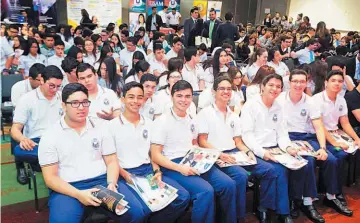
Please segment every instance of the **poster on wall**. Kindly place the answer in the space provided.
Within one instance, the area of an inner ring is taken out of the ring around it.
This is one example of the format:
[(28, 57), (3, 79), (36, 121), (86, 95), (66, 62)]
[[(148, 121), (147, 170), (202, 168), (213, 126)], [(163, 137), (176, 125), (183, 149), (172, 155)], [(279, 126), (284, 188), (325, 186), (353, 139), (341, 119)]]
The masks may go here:
[(161, 11), (162, 9), (163, 11), (164, 1), (165, 0), (147, 0), (147, 15), (150, 15), (152, 12), (152, 7), (155, 6), (157, 7), (157, 13)]
[(207, 18), (209, 17), (209, 13), (211, 8), (214, 8), (216, 12), (216, 16), (217, 18), (221, 17), (221, 12), (222, 2), (218, 1), (208, 1), (207, 10)]
[(69, 25), (75, 26), (79, 25), (81, 18), (81, 9), (86, 9), (90, 16), (90, 20), (93, 15), (97, 17), (101, 26), (107, 26), (111, 22), (116, 23), (114, 24), (120, 25), (122, 21), (122, 7), (121, 0), (67, 0), (67, 4), (68, 22)]
[(180, 12), (180, 0), (165, 0), (164, 3), (165, 6), (168, 6), (169, 10), (170, 12), (172, 8), (175, 8), (177, 12)]
[(200, 17), (204, 20), (206, 20), (207, 12), (207, 1), (205, 0), (194, 0), (193, 6), (195, 6), (199, 8), (199, 13)]
[(133, 12), (142, 13), (146, 12), (146, 0), (129, 0), (129, 12)]

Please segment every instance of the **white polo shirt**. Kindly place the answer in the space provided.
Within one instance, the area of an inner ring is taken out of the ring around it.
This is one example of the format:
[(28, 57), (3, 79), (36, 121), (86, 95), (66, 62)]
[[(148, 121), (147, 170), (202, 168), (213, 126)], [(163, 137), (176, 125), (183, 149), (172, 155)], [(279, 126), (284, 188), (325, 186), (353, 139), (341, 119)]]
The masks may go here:
[(11, 89), (11, 101), (14, 107), (16, 106), (18, 101), (21, 97), (23, 95), (32, 90), (33, 90), (30, 84), (29, 78), (24, 80), (20, 81), (13, 85)]
[[(200, 76), (200, 80), (204, 80), (205, 82), (205, 88), (211, 88), (213, 87), (214, 79), (213, 67), (210, 67), (206, 69), (203, 73), (204, 74)], [(227, 66), (223, 66), (224, 67), (220, 68), (220, 71), (218, 72), (226, 72), (228, 71), (228, 67)]]
[(250, 83), (252, 82), (252, 81), (255, 77), (257, 72), (260, 68), (261, 67), (257, 66), (254, 62), (250, 67), (249, 64), (246, 68), (246, 74), (248, 78)]
[(18, 68), (20, 69), (24, 69), (24, 74), (25, 76), (29, 76), (29, 70), (33, 64), (38, 63), (40, 63), (46, 66), (47, 66), (47, 59), (44, 55), (40, 54), (38, 54), (34, 57), (30, 54), (26, 55), (26, 56), (24, 55), (20, 56), (19, 60), (19, 64)]
[(125, 83), (125, 84), (128, 83), (135, 81), (135, 82), (140, 83), (140, 80), (137, 74), (135, 72), (135, 74), (130, 76), (126, 78)]
[(58, 57), (55, 53), (55, 55), (48, 58), (48, 65), (54, 65), (58, 67), (62, 72), (64, 75), (65, 73), (62, 68), (61, 65), (61, 64), (65, 57)]
[(330, 100), (326, 92), (326, 90), (323, 91), (313, 96), (315, 103), (319, 108), (321, 113), (323, 123), (324, 123), (326, 129), (329, 131), (338, 129), (339, 119), (340, 117), (348, 115), (348, 110), (346, 100), (341, 95), (337, 95), (335, 103)]
[(255, 84), (247, 86), (246, 91), (246, 99), (248, 100), (252, 100), (250, 99), (256, 98), (256, 96), (260, 95), (260, 85), (258, 84)]
[(58, 92), (50, 102), (43, 94), (40, 90), (40, 88), (37, 88), (23, 95), (18, 102), (14, 114), (13, 123), (19, 123), (24, 125), (23, 135), (28, 138), (34, 138), (41, 137), (46, 129), (54, 123), (59, 120), (64, 113), (61, 104), (62, 103), (61, 94)]
[(102, 156), (110, 155), (116, 153), (115, 147), (105, 126), (100, 124), (94, 120), (87, 119), (85, 127), (80, 134), (66, 124), (63, 116), (62, 118), (46, 130), (39, 144), (38, 156), (40, 165), (44, 166), (58, 163), (58, 174), (60, 178), (67, 182), (74, 182), (93, 178), (105, 174), (107, 170), (106, 165)]
[(224, 115), (218, 108), (214, 102), (211, 105), (200, 111), (196, 118), (196, 122), (198, 125), (198, 134), (208, 134), (207, 141), (213, 146), (217, 149), (224, 151), (230, 150), (236, 147), (233, 137), (241, 137), (240, 118), (231, 111), (229, 107), (227, 109), (226, 118)]
[(98, 93), (95, 100), (92, 99), (88, 99), (91, 101), (89, 112), (89, 117), (98, 117), (96, 113), (98, 112), (102, 113), (102, 110), (109, 112), (112, 106), (113, 110), (120, 109), (121, 105), (120, 101), (114, 91), (110, 89), (104, 88), (99, 85), (98, 86)]
[[(173, 107), (173, 104), (170, 90), (168, 89), (170, 88), (166, 88), (157, 92), (153, 97), (155, 106), (155, 110), (154, 114), (157, 115), (159, 115), (163, 113), (167, 110)], [(196, 115), (196, 107), (194, 103), (192, 101), (191, 104), (187, 111), (192, 117), (195, 117)]]
[(115, 144), (116, 151), (120, 166), (123, 168), (133, 168), (138, 167), (144, 164), (149, 164), (150, 162), (149, 152), (150, 148), (150, 142), (152, 122), (151, 120), (141, 115), (139, 123), (136, 126), (130, 122), (121, 114), (120, 116), (108, 122), (108, 128), (112, 139)]
[(319, 109), (315, 103), (313, 98), (309, 96), (302, 92), (302, 97), (300, 101), (295, 104), (290, 100), (289, 92), (282, 92), (276, 100), (282, 105), (283, 109), (284, 116), (288, 132), (306, 133), (315, 132), (314, 128), (312, 124), (312, 120), (321, 118)]
[(280, 61), (278, 65), (277, 65), (271, 61), (272, 62), (268, 62), (267, 65), (275, 69), (276, 74), (278, 74), (283, 77), (285, 77), (287, 72), (289, 72), (289, 68), (287, 66), (284, 62)]
[(262, 101), (261, 96), (257, 96), (254, 100), (247, 101), (244, 105), (242, 109), (241, 116), (240, 120), (242, 124), (242, 138), (247, 147), (253, 151), (258, 157), (263, 158), (265, 152), (264, 147), (278, 146), (285, 151), (287, 147), (291, 145), (291, 142), (289, 138), (288, 133), (285, 126), (285, 122), (282, 110), (282, 106), (276, 101), (275, 101), (270, 109), (266, 107)]
[(146, 117), (151, 120), (154, 120), (155, 110), (155, 104), (152, 98), (149, 98), (143, 105), (140, 109), (139, 113), (145, 117)]
[(182, 72), (182, 78), (190, 83), (194, 91), (198, 91), (199, 89), (199, 81), (201, 77), (204, 77), (204, 72), (205, 72), (201, 65), (197, 65), (196, 64), (195, 69), (191, 70), (187, 64), (184, 64), (184, 66)]
[(171, 160), (176, 158), (180, 158), (185, 156), (188, 151), (193, 148), (192, 140), (197, 139), (198, 134), (196, 122), (191, 115), (187, 114), (185, 117), (181, 117), (177, 116), (175, 112), (171, 109), (167, 109), (161, 116), (154, 121), (153, 125), (153, 129), (151, 137), (151, 144), (156, 144), (164, 146), (162, 152), (164, 156)]
[(178, 55), (172, 48), (170, 51), (166, 53), (166, 59), (168, 60), (172, 58), (176, 58)]
[(86, 63), (87, 63), (93, 66), (94, 68), (95, 64), (100, 57), (100, 54), (96, 53), (98, 54), (92, 55), (88, 55), (84, 54), (83, 57), (83, 62)]
[[(200, 93), (198, 100), (198, 107), (199, 109), (203, 109), (215, 102), (215, 96), (213, 92), (212, 88), (207, 88)], [(240, 98), (240, 94), (239, 94), (234, 91), (232, 91), (232, 94), (228, 105), (232, 107), (238, 105), (240, 106), (240, 102), (245, 100), (242, 98), (244, 97)]]
[(1, 56), (0, 63), (0, 72), (2, 72), (2, 71), (5, 67), (6, 62), (8, 58), (15, 55), (12, 46), (11, 46), (6, 38), (7, 37), (0, 37), (0, 58)]
[(132, 65), (132, 58), (135, 51), (133, 52), (128, 51), (127, 48), (124, 48), (124, 49), (120, 51), (120, 64), (123, 66), (128, 66)]
[(169, 25), (179, 25), (179, 19), (181, 18), (181, 14), (178, 12), (177, 12), (174, 14), (171, 12), (167, 14), (167, 18), (169, 22)]
[(167, 68), (165, 64), (161, 61), (156, 60), (155, 57), (149, 60), (150, 68), (150, 73), (154, 74), (154, 70), (155, 72), (156, 70), (161, 73), (162, 73), (167, 70)]

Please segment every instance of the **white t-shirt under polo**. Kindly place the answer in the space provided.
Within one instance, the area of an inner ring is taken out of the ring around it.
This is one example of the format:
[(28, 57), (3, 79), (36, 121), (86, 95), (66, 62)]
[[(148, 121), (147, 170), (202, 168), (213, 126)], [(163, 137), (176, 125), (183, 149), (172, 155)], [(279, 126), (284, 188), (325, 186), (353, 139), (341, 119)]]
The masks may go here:
[(295, 104), (290, 100), (289, 92), (282, 92), (276, 100), (282, 105), (283, 109), (284, 117), (287, 124), (287, 128), (288, 132), (306, 133), (315, 132), (312, 124), (312, 120), (318, 119), (321, 117), (320, 112), (312, 97), (309, 96), (302, 92), (302, 97), (299, 102)]
[(110, 89), (104, 88), (99, 85), (98, 86), (98, 93), (95, 100), (91, 100), (89, 99), (91, 102), (89, 112), (89, 117), (98, 117), (96, 113), (98, 112), (102, 113), (102, 110), (109, 112), (112, 107), (114, 111), (115, 110), (120, 109), (121, 105), (120, 101), (114, 91)]
[(241, 137), (240, 118), (231, 111), (229, 107), (227, 109), (226, 118), (224, 115), (213, 102), (211, 105), (200, 111), (196, 118), (196, 122), (198, 125), (198, 134), (208, 134), (207, 141), (213, 146), (217, 149), (224, 151), (233, 149), (236, 147), (233, 137)]
[(34, 138), (41, 137), (46, 129), (54, 123), (59, 120), (64, 113), (61, 105), (62, 101), (59, 91), (50, 102), (43, 94), (40, 90), (40, 88), (37, 88), (23, 95), (18, 102), (14, 114), (13, 123), (19, 123), (24, 125), (23, 135), (28, 138)]
[(120, 166), (123, 168), (133, 168), (141, 166), (141, 165), (150, 163), (149, 151), (150, 149), (150, 142), (152, 121), (149, 119), (141, 115), (139, 123), (135, 126), (132, 122), (131, 124), (122, 114), (120, 116), (108, 122), (108, 127), (112, 140), (114, 141)]
[(103, 156), (114, 154), (116, 151), (114, 144), (105, 126), (95, 121), (96, 120), (87, 119), (86, 126), (80, 134), (66, 124), (63, 116), (60, 121), (58, 121), (45, 132), (39, 144), (39, 162), (41, 166), (44, 166), (58, 163), (58, 174), (60, 178), (67, 182), (74, 182), (93, 178), (105, 174), (107, 170), (106, 165), (104, 161)]
[(177, 158), (184, 157), (189, 150), (193, 148), (192, 140), (197, 139), (197, 126), (195, 120), (188, 114), (184, 117), (178, 117), (172, 109), (167, 109), (159, 118), (155, 119), (153, 125), (153, 129), (151, 139), (151, 144), (163, 145), (163, 150), (162, 152), (164, 156), (171, 160)]
[(20, 81), (13, 85), (11, 89), (11, 101), (14, 107), (18, 104), (17, 103), (21, 97), (23, 95), (33, 90), (30, 84), (29, 78), (24, 80)]
[(270, 108), (265, 106), (260, 96), (256, 96), (253, 100), (247, 101), (244, 105), (242, 109), (241, 116), (240, 120), (242, 125), (242, 138), (247, 147), (252, 150), (255, 154), (261, 158), (263, 158), (265, 152), (264, 147), (269, 147), (278, 146), (285, 151), (287, 147), (291, 145), (291, 142), (289, 138), (288, 133), (285, 126), (285, 121), (283, 116), (282, 107), (276, 100)]
[(316, 105), (319, 107), (324, 125), (327, 131), (328, 130), (329, 131), (338, 129), (339, 119), (340, 117), (348, 115), (348, 110), (346, 100), (339, 93), (336, 98), (335, 103), (330, 100), (325, 89), (325, 91), (319, 93), (313, 96)]

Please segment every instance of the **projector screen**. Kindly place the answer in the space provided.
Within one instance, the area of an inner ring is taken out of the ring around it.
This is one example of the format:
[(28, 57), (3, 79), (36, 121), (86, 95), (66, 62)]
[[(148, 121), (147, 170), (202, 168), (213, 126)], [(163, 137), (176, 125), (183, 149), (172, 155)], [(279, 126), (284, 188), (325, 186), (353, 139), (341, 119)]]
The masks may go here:
[(291, 0), (289, 10), (289, 17), (293, 17), (295, 22), (298, 13), (302, 13), (310, 18), (310, 23), (315, 29), (318, 22), (323, 21), (326, 23), (328, 29), (333, 28), (337, 30), (350, 31), (360, 31), (360, 21), (358, 13), (360, 13), (360, 0)]

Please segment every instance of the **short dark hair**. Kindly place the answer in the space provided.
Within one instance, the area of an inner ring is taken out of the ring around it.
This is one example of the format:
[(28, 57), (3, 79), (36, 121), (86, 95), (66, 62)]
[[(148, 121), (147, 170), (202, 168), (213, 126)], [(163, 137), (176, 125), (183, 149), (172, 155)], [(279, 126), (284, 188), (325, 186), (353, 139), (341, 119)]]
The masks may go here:
[(85, 42), (83, 38), (79, 36), (78, 36), (74, 38), (74, 44), (75, 46), (80, 45), (84, 46), (85, 44)]
[(343, 80), (344, 78), (343, 73), (339, 70), (333, 70), (329, 72), (326, 78), (326, 82), (327, 81), (333, 76), (338, 75), (342, 77)]
[(136, 37), (132, 36), (133, 37), (129, 37), (127, 41), (127, 42), (131, 42), (132, 44), (136, 46), (138, 42), (138, 39)]
[(215, 12), (217, 11), (213, 8), (211, 8), (209, 12)]
[(152, 82), (156, 82), (154, 83), (158, 84), (158, 79), (155, 75), (151, 74), (146, 74), (142, 75), (142, 76), (140, 80), (140, 83), (143, 84), (148, 81)]
[(153, 35), (153, 40), (158, 40), (160, 37), (165, 36), (165, 33), (157, 31), (155, 31)]
[(184, 52), (184, 56), (186, 61), (190, 61), (192, 57), (192, 56), (196, 56), (197, 54), (197, 48), (195, 47), (190, 47), (186, 48)]
[(345, 67), (345, 63), (339, 60), (335, 60), (331, 65), (331, 69), (333, 66), (337, 66), (341, 68), (342, 69), (346, 68)]
[(306, 43), (307, 48), (308, 46), (313, 45), (319, 42), (317, 41), (319, 40), (314, 39), (316, 38), (313, 38), (309, 39)]
[(71, 94), (78, 92), (83, 92), (88, 98), (88, 89), (83, 85), (79, 83), (68, 83), (62, 90), (62, 101), (65, 103)]
[(58, 45), (62, 46), (65, 46), (65, 44), (61, 39), (57, 39), (54, 44), (54, 46), (60, 46)]
[(123, 23), (119, 25), (119, 29), (122, 30), (124, 28), (128, 28), (128, 25), (125, 23)]
[(296, 75), (304, 75), (306, 77), (306, 81), (308, 79), (307, 76), (308, 75), (307, 72), (301, 69), (295, 69), (293, 70), (292, 70), (289, 77), (289, 81), (291, 81), (293, 76)]
[(162, 50), (163, 48), (163, 43), (161, 41), (157, 40), (153, 42), (153, 52), (155, 53), (156, 50)]
[(180, 80), (176, 82), (173, 86), (171, 91), (171, 95), (174, 96), (174, 94), (178, 91), (187, 90), (185, 89), (190, 89), (193, 94), (193, 89), (190, 83), (184, 80)]
[(222, 49), (224, 49), (224, 50), (228, 48), (230, 48), (232, 51), (233, 47), (230, 43), (224, 42), (222, 45)]
[(169, 6), (164, 6), (163, 9), (167, 9), (168, 7)]
[(230, 75), (222, 75), (224, 76), (219, 76), (219, 77), (215, 79), (213, 86), (213, 90), (217, 91), (218, 87), (219, 84), (223, 81), (228, 81), (232, 86), (232, 82), (229, 76)]
[(37, 78), (38, 74), (42, 74), (44, 70), (45, 67), (46, 66), (40, 63), (36, 63), (32, 65), (29, 70), (29, 77), (30, 77), (35, 80)]
[(137, 82), (133, 81), (130, 82), (125, 84), (122, 90), (123, 96), (124, 97), (125, 97), (128, 91), (133, 88), (140, 88), (144, 93), (144, 90), (143, 85)]
[(264, 86), (272, 79), (273, 79), (273, 78), (281, 81), (281, 88), (283, 88), (283, 81), (282, 77), (278, 74), (274, 73), (275, 74), (270, 74), (265, 77), (262, 82), (263, 87)]
[(65, 57), (61, 64), (61, 68), (65, 71), (63, 72), (69, 73), (74, 69), (76, 69), (79, 64), (79, 63), (75, 58), (69, 57)]
[(93, 66), (87, 63), (80, 63), (77, 67), (76, 72), (76, 76), (78, 79), (78, 74), (79, 72), (83, 72), (87, 70), (88, 69), (90, 69), (95, 75), (96, 73), (96, 71)]
[(126, 37), (129, 37), (129, 31), (127, 30), (122, 30), (121, 33), (122, 34)]
[(182, 71), (184, 65), (183, 61), (185, 61), (181, 58), (177, 57), (172, 57), (174, 58), (170, 58), (168, 62), (168, 71), (170, 72), (177, 71), (181, 72), (181, 69)]
[(63, 80), (63, 75), (61, 71), (57, 66), (53, 65), (49, 65), (43, 69), (42, 78), (43, 78), (45, 82), (50, 79), (53, 78)]
[(231, 12), (227, 12), (225, 15), (225, 20), (229, 21), (233, 19), (233, 14)]
[(95, 42), (99, 39), (101, 39), (101, 36), (98, 34), (94, 34), (91, 36), (91, 40), (94, 42)]
[(207, 52), (208, 48), (207, 50), (207, 47), (205, 43), (201, 43), (198, 48), (199, 50), (203, 50), (203, 51)]
[(182, 42), (182, 41), (180, 37), (176, 36), (173, 38), (172, 46), (173, 45), (174, 45), (179, 42), (183, 43)]
[(197, 10), (199, 10), (198, 7), (193, 7), (190, 11), (190, 13), (194, 13), (195, 10), (199, 11)]

